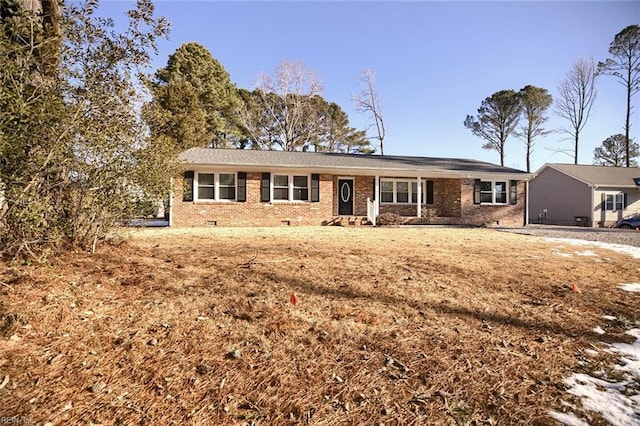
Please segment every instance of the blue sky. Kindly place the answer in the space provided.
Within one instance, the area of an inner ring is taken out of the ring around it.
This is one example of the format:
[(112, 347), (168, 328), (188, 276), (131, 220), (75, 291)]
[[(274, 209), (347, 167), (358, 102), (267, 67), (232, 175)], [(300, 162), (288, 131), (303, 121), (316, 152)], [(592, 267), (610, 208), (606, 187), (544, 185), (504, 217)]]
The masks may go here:
[[(353, 111), (352, 95), (358, 92), (356, 77), (364, 68), (375, 71), (386, 124), (385, 154), (468, 158), (499, 163), (497, 151), (482, 149), (483, 142), (462, 125), (467, 114), (475, 114), (483, 99), (502, 89), (518, 90), (528, 84), (545, 88), (555, 97), (559, 83), (577, 58), (593, 56), (596, 61), (607, 59), (610, 41), (626, 26), (640, 23), (640, 1), (527, 2), (515, 1), (482, 2), (434, 1), (280, 1), (181, 1), (155, 0), (157, 14), (165, 17), (173, 24), (169, 40), (160, 40), (160, 55), (154, 59), (153, 69), (164, 66), (169, 56), (183, 43), (194, 41), (204, 45), (226, 69), (236, 86), (251, 89), (258, 73), (271, 73), (281, 60), (300, 61), (317, 72), (324, 83), (324, 99), (337, 103), (348, 113), (353, 127), (367, 128), (367, 117)], [(625, 109), (625, 89), (612, 77), (603, 76), (598, 79), (598, 95), (590, 118), (581, 134), (579, 163), (592, 164), (594, 148), (610, 135), (623, 132)], [(532, 171), (547, 162), (572, 162), (572, 157), (553, 151), (570, 145), (563, 135), (555, 132), (537, 140), (532, 159)], [(513, 137), (507, 140), (505, 165), (522, 169), (526, 167), (523, 142)], [(118, 18), (134, 3), (130, 1), (102, 0), (100, 13)], [(640, 143), (640, 94), (631, 101), (636, 107), (632, 117), (632, 137)], [(554, 130), (567, 125), (550, 110), (547, 129)]]

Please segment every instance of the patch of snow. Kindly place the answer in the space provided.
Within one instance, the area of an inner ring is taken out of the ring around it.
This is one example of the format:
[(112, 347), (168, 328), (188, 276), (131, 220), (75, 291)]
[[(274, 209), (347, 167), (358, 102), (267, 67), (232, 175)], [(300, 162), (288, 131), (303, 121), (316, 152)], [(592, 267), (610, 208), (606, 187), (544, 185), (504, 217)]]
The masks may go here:
[(626, 332), (628, 334), (636, 338), (636, 340), (633, 344), (619, 343), (614, 343), (611, 348), (611, 351), (618, 353), (621, 355), (620, 361), (621, 365), (617, 365), (616, 368), (635, 377), (636, 379), (640, 381), (640, 329), (633, 329)]
[(612, 424), (620, 426), (637, 426), (638, 414), (633, 401), (624, 394), (626, 387), (622, 385), (595, 378), (585, 374), (577, 373), (563, 381), (570, 386), (568, 392), (579, 397), (584, 409), (597, 412), (605, 419)]
[(602, 317), (602, 318), (608, 320), (613, 321), (617, 319), (615, 316), (605, 315), (603, 316)]
[(600, 327), (598, 326), (594, 328), (593, 331), (594, 332), (601, 335), (606, 333), (605, 332), (601, 327)]
[(572, 426), (589, 426), (588, 422), (585, 422), (578, 418), (575, 414), (571, 413), (565, 413), (550, 411), (549, 415), (556, 420), (565, 425)]
[(640, 292), (640, 283), (627, 283), (625, 284), (621, 284), (619, 287), (623, 290), (630, 292)]
[(563, 243), (584, 247), (597, 247), (606, 249), (614, 251), (620, 253), (629, 255), (636, 259), (640, 259), (640, 247), (631, 246), (627, 245), (584, 240), (575, 239), (559, 238), (545, 238), (545, 241)]
[(588, 355), (593, 356), (599, 355), (598, 354), (598, 352), (596, 350), (590, 349), (585, 349), (583, 352)]
[(574, 253), (579, 256), (593, 257), (597, 257), (598, 255), (594, 252), (590, 250), (584, 250), (586, 251), (581, 251)]
[(572, 258), (573, 256), (573, 254), (569, 253), (565, 253), (557, 251), (555, 251), (554, 254), (555, 254), (562, 257), (568, 258)]
[[(638, 386), (640, 379), (640, 329), (634, 329), (626, 332), (637, 339), (633, 344), (617, 343), (612, 345), (608, 350), (620, 355), (619, 364), (614, 367), (624, 374), (625, 379), (620, 384), (593, 377), (587, 374), (575, 373), (564, 381), (569, 387), (568, 392), (579, 397), (583, 408), (587, 410), (597, 412), (610, 423), (621, 426), (631, 426), (640, 424), (640, 395), (638, 395)], [(552, 412), (548, 414), (560, 422), (570, 426), (585, 424), (575, 422), (583, 422), (575, 414)]]

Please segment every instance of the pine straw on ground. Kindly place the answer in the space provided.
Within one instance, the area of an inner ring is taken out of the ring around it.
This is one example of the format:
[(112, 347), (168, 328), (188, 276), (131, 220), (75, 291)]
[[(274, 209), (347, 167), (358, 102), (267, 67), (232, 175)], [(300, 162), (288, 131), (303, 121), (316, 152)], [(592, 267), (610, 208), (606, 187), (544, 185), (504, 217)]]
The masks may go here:
[[(639, 320), (640, 296), (617, 289), (621, 282), (640, 282), (638, 263), (627, 256), (595, 247), (597, 257), (575, 255), (577, 248), (528, 236), (501, 233), (486, 229), (357, 229), (321, 228), (146, 230), (135, 232), (122, 245), (104, 247), (95, 254), (68, 253), (49, 266), (0, 266), (0, 417), (20, 416), (34, 422), (60, 424), (361, 424), (554, 424), (547, 410), (564, 410), (562, 400), (578, 404), (564, 390), (561, 379), (582, 368), (601, 368), (602, 359), (585, 361), (584, 349), (602, 346), (602, 340), (623, 341), (625, 328)], [(606, 329), (605, 337), (590, 331), (598, 325)], [(297, 305), (289, 303), (292, 290), (299, 298)], [(616, 316), (619, 321), (605, 322), (602, 315)], [(595, 415), (591, 416), (592, 424), (605, 423)], [(569, 291), (574, 282), (583, 293)], [(570, 259), (556, 253), (575, 253)]]

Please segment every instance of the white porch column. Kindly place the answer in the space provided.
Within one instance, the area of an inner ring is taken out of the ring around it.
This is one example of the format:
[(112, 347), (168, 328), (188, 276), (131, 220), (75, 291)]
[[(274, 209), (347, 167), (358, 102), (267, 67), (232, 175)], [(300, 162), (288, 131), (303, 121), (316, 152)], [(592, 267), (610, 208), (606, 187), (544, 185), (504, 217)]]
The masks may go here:
[(379, 175), (376, 175), (374, 180), (375, 184), (374, 185), (375, 189), (374, 200), (374, 225), (376, 225), (377, 219), (378, 214), (379, 216), (380, 194), (380, 179)]
[(421, 216), (422, 192), (421, 189), (421, 181), (422, 183), (421, 177), (417, 177), (417, 217), (420, 218)]

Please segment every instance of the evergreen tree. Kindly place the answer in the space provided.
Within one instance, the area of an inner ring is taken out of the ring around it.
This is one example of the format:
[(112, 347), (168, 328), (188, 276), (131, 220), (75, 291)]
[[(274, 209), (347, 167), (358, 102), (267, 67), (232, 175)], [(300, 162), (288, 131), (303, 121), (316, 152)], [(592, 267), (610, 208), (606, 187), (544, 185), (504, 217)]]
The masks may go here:
[(173, 143), (179, 151), (192, 147), (226, 147), (236, 143), (240, 133), (237, 111), (240, 102), (235, 85), (231, 82), (229, 74), (204, 46), (193, 42), (181, 45), (169, 58), (166, 67), (158, 69), (154, 76), (147, 84), (154, 99), (144, 107), (144, 116), (151, 129), (153, 137), (166, 143)]
[(504, 167), (505, 149), (505, 145), (508, 138), (515, 130), (521, 114), (521, 106), (520, 95), (513, 90), (501, 90), (488, 97), (483, 100), (476, 117), (468, 115), (464, 122), (465, 127), (469, 128), (473, 134), (485, 140), (484, 149), (494, 149), (499, 153), (500, 159), (500, 164)]

